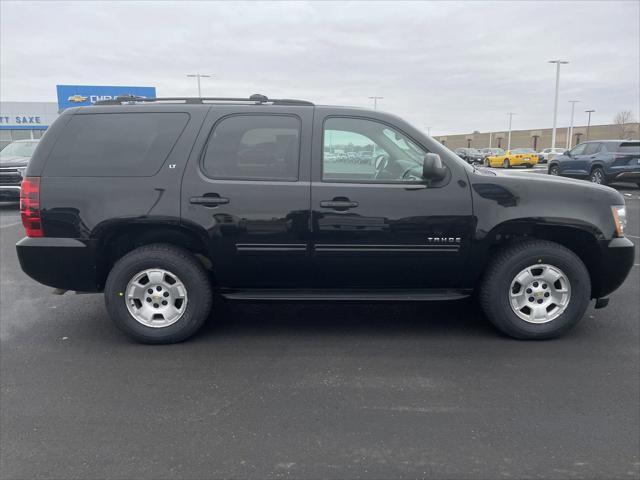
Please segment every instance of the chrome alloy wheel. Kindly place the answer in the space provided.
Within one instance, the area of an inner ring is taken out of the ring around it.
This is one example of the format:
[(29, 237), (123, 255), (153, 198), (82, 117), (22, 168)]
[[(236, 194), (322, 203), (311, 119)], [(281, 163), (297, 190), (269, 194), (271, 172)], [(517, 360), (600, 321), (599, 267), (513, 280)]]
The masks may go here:
[(594, 183), (599, 184), (603, 184), (603, 174), (601, 170), (599, 169), (595, 169), (591, 174), (591, 182)]
[(509, 295), (510, 304), (513, 311), (518, 317), (527, 322), (537, 324), (547, 323), (557, 318), (565, 311), (569, 304), (571, 296), (571, 288), (569, 280), (562, 270), (557, 267), (545, 264), (536, 264), (526, 268), (516, 275), (511, 284)]
[(136, 321), (148, 327), (157, 328), (166, 327), (173, 324), (179, 320), (185, 312), (188, 301), (186, 287), (176, 275), (164, 269), (155, 268), (142, 271), (133, 276), (126, 288), (125, 300), (128, 311)]

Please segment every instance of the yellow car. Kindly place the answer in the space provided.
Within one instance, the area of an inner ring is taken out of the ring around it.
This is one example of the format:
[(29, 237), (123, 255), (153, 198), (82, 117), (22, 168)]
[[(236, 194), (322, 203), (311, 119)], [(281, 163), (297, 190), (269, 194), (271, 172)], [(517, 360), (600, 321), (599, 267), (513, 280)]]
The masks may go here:
[(539, 156), (533, 149), (527, 148), (518, 148), (520, 149), (506, 150), (503, 155), (490, 156), (485, 159), (485, 166), (494, 167), (510, 168), (514, 166), (526, 166), (527, 168), (531, 168), (539, 162)]

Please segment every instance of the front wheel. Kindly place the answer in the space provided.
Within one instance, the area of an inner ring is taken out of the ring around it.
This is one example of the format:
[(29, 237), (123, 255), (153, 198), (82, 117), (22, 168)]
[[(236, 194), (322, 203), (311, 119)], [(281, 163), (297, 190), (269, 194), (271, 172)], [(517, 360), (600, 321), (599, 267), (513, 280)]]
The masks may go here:
[(589, 273), (579, 257), (565, 247), (552, 242), (541, 240), (527, 240), (507, 247), (496, 255), (486, 271), (480, 289), (480, 303), (489, 320), (502, 332), (517, 339), (546, 339), (560, 336), (578, 323), (584, 314), (591, 296), (591, 283)]
[(133, 339), (142, 343), (157, 344), (175, 343), (185, 340), (196, 332), (203, 324), (210, 313), (212, 302), (212, 291), (208, 274), (200, 262), (188, 251), (172, 245), (162, 244), (153, 244), (135, 249), (124, 256), (115, 264), (108, 276), (105, 288), (105, 300), (108, 312), (116, 325)]
[(550, 175), (558, 176), (559, 174), (559, 169), (557, 165), (553, 165), (549, 168), (548, 173)]
[(511, 166), (511, 165), (508, 159), (505, 159), (503, 163), (503, 168), (507, 169), (512, 167)]

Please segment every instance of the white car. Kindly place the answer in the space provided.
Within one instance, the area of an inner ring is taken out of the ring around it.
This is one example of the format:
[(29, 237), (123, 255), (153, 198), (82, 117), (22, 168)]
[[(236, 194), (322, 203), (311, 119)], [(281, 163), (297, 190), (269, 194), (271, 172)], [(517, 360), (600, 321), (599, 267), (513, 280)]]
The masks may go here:
[(551, 160), (557, 155), (561, 155), (566, 150), (559, 148), (548, 148), (543, 150), (539, 153), (542, 163), (545, 163)]

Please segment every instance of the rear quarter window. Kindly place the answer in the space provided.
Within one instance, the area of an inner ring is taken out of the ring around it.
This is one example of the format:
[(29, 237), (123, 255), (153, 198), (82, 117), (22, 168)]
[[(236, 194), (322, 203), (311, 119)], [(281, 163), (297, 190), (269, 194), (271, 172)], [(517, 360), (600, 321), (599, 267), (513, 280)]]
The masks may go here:
[(115, 113), (74, 115), (65, 127), (55, 145), (45, 165), (44, 175), (71, 177), (153, 176), (159, 171), (189, 120), (188, 113)]
[(618, 153), (640, 154), (640, 142), (623, 142), (625, 143), (621, 143), (617, 149)]

